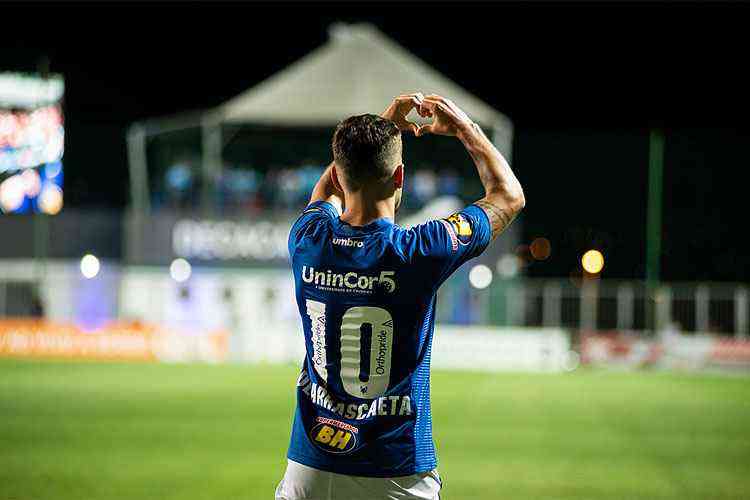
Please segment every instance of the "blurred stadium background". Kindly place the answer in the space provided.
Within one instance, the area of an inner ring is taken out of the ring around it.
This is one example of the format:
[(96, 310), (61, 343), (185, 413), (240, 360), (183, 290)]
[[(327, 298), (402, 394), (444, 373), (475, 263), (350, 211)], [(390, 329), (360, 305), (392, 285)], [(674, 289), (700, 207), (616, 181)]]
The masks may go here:
[[(450, 96), (489, 132), (500, 151), (512, 158), (513, 125), (505, 115), (435, 70), (373, 26), (335, 24), (326, 43), (259, 84), (212, 109), (132, 122), (126, 133), (130, 197), (126, 211), (101, 211), (65, 206), (65, 75), (0, 73), (0, 429), (0, 498), (269, 498), (282, 471), (293, 402), (292, 389), (303, 349), (286, 250), (287, 230), (329, 160), (330, 129), (344, 116), (381, 109), (403, 89), (425, 89)], [(567, 275), (534, 277), (528, 268), (549, 259), (562, 243), (543, 233), (525, 239), (523, 216), (487, 253), (455, 274), (440, 293), (433, 361), (435, 426), (446, 498), (684, 499), (713, 498), (738, 499), (750, 496), (750, 432), (746, 429), (750, 411), (750, 302), (746, 282), (660, 282), (663, 134), (653, 131), (642, 167), (649, 170), (649, 208), (643, 280), (605, 279), (609, 256), (605, 244), (582, 248)], [(444, 215), (479, 197), (481, 187), (460, 144), (431, 137), (406, 140), (406, 203), (400, 222), (406, 226)]]

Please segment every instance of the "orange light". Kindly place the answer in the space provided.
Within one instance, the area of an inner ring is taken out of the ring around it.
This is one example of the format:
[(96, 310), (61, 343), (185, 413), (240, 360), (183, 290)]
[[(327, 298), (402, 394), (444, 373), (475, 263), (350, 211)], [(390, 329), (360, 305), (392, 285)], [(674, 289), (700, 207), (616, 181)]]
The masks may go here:
[(56, 184), (48, 183), (42, 188), (38, 202), (39, 206), (42, 212), (51, 215), (55, 215), (60, 212), (63, 206), (63, 192)]
[(530, 264), (533, 260), (529, 245), (523, 244), (517, 246), (515, 252), (521, 266), (526, 266)]
[(550, 241), (546, 238), (542, 237), (538, 237), (531, 242), (530, 248), (530, 252), (534, 259), (539, 260), (545, 260), (550, 257), (551, 251), (551, 245)]

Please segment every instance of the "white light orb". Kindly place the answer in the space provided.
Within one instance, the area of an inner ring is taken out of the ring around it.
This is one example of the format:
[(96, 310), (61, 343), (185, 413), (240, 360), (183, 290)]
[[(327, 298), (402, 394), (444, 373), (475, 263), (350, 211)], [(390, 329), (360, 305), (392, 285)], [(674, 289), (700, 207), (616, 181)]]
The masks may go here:
[(177, 282), (183, 282), (187, 281), (190, 277), (192, 273), (192, 269), (190, 263), (186, 260), (182, 258), (176, 258), (170, 265), (170, 274), (172, 278)]
[(12, 212), (21, 207), (25, 199), (26, 184), (25, 183), (20, 175), (15, 175), (8, 178), (0, 184), (0, 206), (4, 212)]
[(515, 277), (518, 273), (519, 267), (518, 257), (514, 254), (505, 254), (498, 260), (497, 265), (497, 270), (500, 275), (504, 278), (511, 278)]
[(483, 264), (477, 264), (469, 271), (469, 279), (470, 283), (474, 288), (481, 289), (487, 288), (491, 283), (493, 278), (492, 271), (489, 267)]
[(100, 270), (101, 265), (99, 259), (95, 256), (91, 254), (87, 254), (81, 259), (80, 266), (80, 270), (83, 276), (87, 279), (91, 279), (97, 276)]

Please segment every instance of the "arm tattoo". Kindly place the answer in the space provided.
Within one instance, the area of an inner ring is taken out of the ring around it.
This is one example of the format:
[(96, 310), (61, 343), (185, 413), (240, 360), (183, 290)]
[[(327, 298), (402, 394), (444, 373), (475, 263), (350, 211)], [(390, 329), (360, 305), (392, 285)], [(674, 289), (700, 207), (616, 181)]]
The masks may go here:
[(500, 207), (486, 200), (483, 199), (473, 203), (483, 209), (487, 215), (492, 227), (492, 238), (495, 239), (499, 234), (503, 232), (505, 228), (509, 226), (515, 217), (515, 214), (508, 210)]

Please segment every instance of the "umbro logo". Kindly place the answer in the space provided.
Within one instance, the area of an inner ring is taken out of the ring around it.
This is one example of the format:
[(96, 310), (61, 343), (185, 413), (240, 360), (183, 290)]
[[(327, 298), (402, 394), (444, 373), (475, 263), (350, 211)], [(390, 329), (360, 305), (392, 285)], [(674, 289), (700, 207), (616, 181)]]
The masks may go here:
[(348, 247), (354, 247), (361, 248), (364, 246), (364, 242), (351, 239), (352, 238), (333, 238), (332, 243), (336, 245)]

